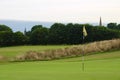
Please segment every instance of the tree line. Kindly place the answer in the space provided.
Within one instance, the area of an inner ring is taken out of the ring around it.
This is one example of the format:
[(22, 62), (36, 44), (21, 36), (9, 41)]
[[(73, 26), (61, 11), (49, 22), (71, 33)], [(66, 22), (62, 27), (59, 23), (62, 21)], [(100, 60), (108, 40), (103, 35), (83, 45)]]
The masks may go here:
[(26, 31), (25, 29), (24, 33), (20, 32), (21, 31), (13, 32), (11, 28), (5, 25), (0, 25), (0, 46), (7, 46), (24, 45), (47, 45), (52, 44), (50, 45), (59, 44), (82, 44), (83, 40), (82, 37), (83, 39), (82, 35), (83, 37), (82, 29), (84, 25), (86, 26), (86, 28), (88, 35), (85, 40), (85, 42), (91, 42), (96, 41), (107, 40), (111, 39), (120, 38), (120, 24), (112, 23), (107, 24), (107, 27), (103, 26), (94, 26), (89, 24), (77, 24), (69, 23), (65, 25), (66, 24), (60, 23), (55, 23), (49, 28), (47, 28), (41, 25), (36, 25), (32, 27), (30, 31)]

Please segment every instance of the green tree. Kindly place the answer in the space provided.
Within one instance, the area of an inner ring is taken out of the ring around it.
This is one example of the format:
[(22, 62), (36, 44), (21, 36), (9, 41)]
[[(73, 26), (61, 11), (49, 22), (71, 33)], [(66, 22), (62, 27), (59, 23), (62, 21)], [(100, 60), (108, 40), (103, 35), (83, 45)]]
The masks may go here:
[(32, 27), (31, 32), (37, 29), (40, 29), (44, 27), (41, 25), (36, 25)]
[(37, 28), (33, 31), (32, 32), (30, 38), (30, 43), (35, 45), (42, 44), (47, 44), (48, 42), (48, 29), (44, 27), (40, 27), (42, 28)]
[(92, 34), (93, 35), (88, 35), (92, 37), (93, 41), (97, 41), (106, 40), (117, 38), (119, 38), (120, 34), (118, 31), (106, 28), (107, 27), (93, 27), (92, 32), (91, 30)]
[(111, 29), (117, 29), (117, 23), (111, 23), (107, 24), (107, 27)]
[(19, 32), (15, 32), (13, 35), (14, 43), (14, 45), (22, 45), (27, 43), (28, 39), (22, 32), (18, 31)]
[(118, 24), (117, 27), (118, 30), (120, 30), (120, 24)]
[(82, 25), (78, 24), (67, 23), (69, 24), (66, 25), (67, 29), (67, 44), (78, 44), (82, 42)]
[(0, 46), (9, 46), (14, 45), (13, 42), (14, 41), (13, 38), (13, 32), (7, 31), (0, 31)]
[(12, 31), (12, 29), (5, 25), (0, 25), (0, 31)]
[(66, 28), (64, 24), (60, 23), (56, 23), (52, 25), (49, 31), (49, 43), (54, 44), (61, 44), (65, 43), (66, 39), (66, 34), (67, 36), (66, 32)]

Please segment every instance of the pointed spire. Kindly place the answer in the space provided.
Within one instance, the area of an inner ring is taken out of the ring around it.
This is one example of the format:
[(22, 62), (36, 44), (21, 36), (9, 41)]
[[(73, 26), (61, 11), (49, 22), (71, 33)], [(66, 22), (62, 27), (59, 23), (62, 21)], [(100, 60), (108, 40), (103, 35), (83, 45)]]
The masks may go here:
[(100, 16), (100, 20), (99, 25), (101, 28), (102, 24), (102, 20)]
[(26, 35), (27, 31), (25, 26), (24, 34)]

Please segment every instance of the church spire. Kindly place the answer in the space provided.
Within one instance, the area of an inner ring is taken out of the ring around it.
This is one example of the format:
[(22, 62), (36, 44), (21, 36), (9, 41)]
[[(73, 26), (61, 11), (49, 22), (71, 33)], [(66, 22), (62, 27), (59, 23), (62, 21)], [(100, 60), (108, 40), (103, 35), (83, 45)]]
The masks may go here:
[(27, 31), (25, 26), (24, 35), (26, 35)]
[(100, 20), (99, 25), (101, 28), (102, 24), (102, 20), (100, 16)]

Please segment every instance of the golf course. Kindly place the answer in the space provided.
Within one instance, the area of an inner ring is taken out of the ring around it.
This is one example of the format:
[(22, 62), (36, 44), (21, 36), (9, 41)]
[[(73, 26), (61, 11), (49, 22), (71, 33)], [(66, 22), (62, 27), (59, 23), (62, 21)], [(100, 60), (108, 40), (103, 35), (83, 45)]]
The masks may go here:
[(120, 0), (0, 0), (0, 80), (120, 80)]
[[(85, 68), (83, 72), (82, 67), (82, 57), (77, 57), (61, 59), (56, 60), (44, 61), (34, 61), (16, 62), (1, 62), (0, 65), (0, 80), (120, 80), (120, 50), (114, 50), (112, 51), (105, 52), (101, 52), (91, 55), (85, 56), (84, 59)], [(33, 50), (41, 51), (44, 50), (51, 49), (55, 49), (68, 47), (70, 46), (63, 46), (57, 45), (58, 46), (53, 45), (55, 46), (22, 46), (10, 47), (6, 47), (0, 48), (0, 55), (3, 55), (8, 57), (12, 57), (18, 54), (20, 54), (32, 49)]]

